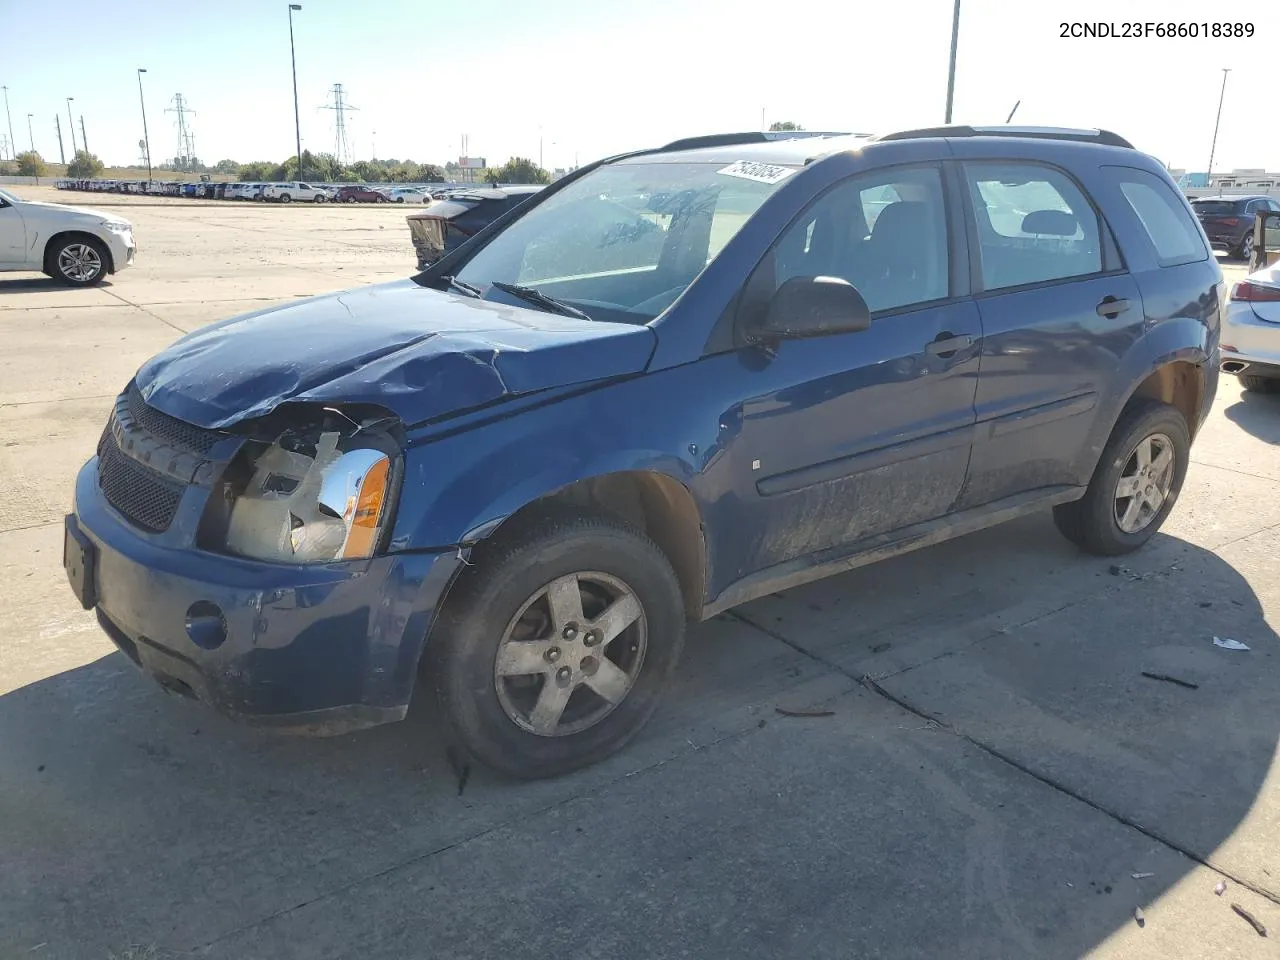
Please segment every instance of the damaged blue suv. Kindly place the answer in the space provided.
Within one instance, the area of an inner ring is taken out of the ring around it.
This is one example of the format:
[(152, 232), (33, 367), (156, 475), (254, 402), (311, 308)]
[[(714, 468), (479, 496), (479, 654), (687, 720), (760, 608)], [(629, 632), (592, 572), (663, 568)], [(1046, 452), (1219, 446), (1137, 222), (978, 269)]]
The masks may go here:
[(143, 365), (116, 401), (95, 455), (79, 473), (63, 558), (72, 589), (121, 650), (165, 687), (243, 719), (326, 735), (403, 718), (419, 678), (437, 691), (455, 743), (469, 756), (516, 777), (550, 776), (603, 758), (629, 740), (651, 715), (681, 653), (685, 626), (745, 601), (1048, 507), (1065, 536), (1093, 554), (1122, 554), (1146, 543), (1173, 508), (1187, 469), (1190, 444), (1215, 395), (1223, 279), (1200, 225), (1162, 166), (1107, 131), (949, 127), (879, 136), (750, 134), (700, 138), (598, 162), (556, 183), (414, 278), (273, 308), (199, 329)]

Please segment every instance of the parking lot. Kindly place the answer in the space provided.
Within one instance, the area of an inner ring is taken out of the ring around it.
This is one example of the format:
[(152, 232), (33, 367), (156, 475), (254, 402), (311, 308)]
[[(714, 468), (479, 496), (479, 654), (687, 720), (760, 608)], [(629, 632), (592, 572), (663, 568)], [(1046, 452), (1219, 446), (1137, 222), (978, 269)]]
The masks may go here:
[[(61, 572), (62, 525), (77, 468), (92, 454), (112, 399), (141, 362), (189, 329), (276, 302), (408, 275), (415, 260), (402, 207), (276, 206), (66, 194), (23, 187), (22, 195), (109, 209), (135, 222), (138, 262), (97, 289), (69, 290), (37, 275), (0, 275), (0, 958), (104, 958), (703, 957), (1272, 957), (1280, 930), (1280, 709), (1280, 563), (1280, 398), (1248, 395), (1224, 377), (1176, 510), (1148, 548), (1117, 563), (1081, 555), (1041, 515), (754, 602), (692, 629), (676, 685), (650, 727), (622, 754), (574, 776), (526, 785), (451, 766), (426, 697), (403, 723), (326, 741), (286, 738), (232, 724), (142, 678), (76, 603)], [(1248, 643), (1248, 652), (1214, 647), (1215, 635)], [(1267, 928), (1263, 939), (1232, 904)]]

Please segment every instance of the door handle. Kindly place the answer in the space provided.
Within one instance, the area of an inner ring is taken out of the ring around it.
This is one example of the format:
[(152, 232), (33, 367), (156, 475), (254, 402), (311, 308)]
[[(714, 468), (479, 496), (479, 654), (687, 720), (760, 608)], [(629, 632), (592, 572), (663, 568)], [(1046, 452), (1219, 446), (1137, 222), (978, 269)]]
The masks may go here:
[(957, 336), (947, 332), (942, 332), (926, 346), (926, 353), (942, 358), (947, 358), (953, 355), (961, 349), (970, 346), (974, 342), (972, 337), (968, 335)]
[(1130, 305), (1130, 301), (1126, 299), (1122, 299), (1111, 296), (1107, 296), (1097, 305), (1096, 310), (1097, 314), (1110, 319), (1115, 317), (1128, 309)]

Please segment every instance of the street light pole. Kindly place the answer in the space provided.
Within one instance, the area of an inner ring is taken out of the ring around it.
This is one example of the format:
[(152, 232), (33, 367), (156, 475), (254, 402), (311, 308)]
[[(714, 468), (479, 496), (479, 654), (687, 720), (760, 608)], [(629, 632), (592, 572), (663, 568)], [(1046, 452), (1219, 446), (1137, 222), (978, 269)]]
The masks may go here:
[(149, 144), (149, 137), (145, 107), (145, 101), (143, 92), (142, 75), (147, 72), (146, 68), (137, 68), (137, 77), (138, 81), (143, 124), (144, 126), (144, 149), (146, 156), (148, 175), (148, 189), (152, 181), (151, 154)]
[(302, 8), (301, 4), (292, 3), (288, 5), (289, 15), (289, 24), (295, 115), (296, 150), (298, 169), (298, 180), (306, 180), (302, 166), (300, 135), (300, 123), (296, 71), (296, 56), (294, 46), (294, 39), (292, 17), (293, 11), (300, 11)]
[(1223, 68), (1223, 78), (1212, 143), (1207, 174), (1206, 177), (1211, 183), (1211, 178), (1214, 159), (1216, 151), (1216, 142), (1218, 135), (1221, 115), (1225, 93), (1225, 89), (1227, 78), (1230, 68)]
[(69, 122), (70, 134), (73, 146), (73, 163), (78, 150), (74, 134), (74, 117), (73, 119), (71, 104), (74, 98), (68, 96), (67, 101)]
[(34, 142), (34, 137), (32, 129), (32, 122), (33, 114), (29, 113), (27, 116), (28, 121), (30, 149), (34, 153), (36, 152)]
[(12, 123), (7, 93), (8, 87), (4, 85), (3, 89), (6, 113), (8, 124), (10, 148), (16, 158), (16, 141), (13, 134)]
[(954, 0), (954, 5), (949, 67), (945, 115), (944, 123), (948, 124), (952, 122), (955, 76), (958, 41), (958, 34), (960, 14), (960, 0)]

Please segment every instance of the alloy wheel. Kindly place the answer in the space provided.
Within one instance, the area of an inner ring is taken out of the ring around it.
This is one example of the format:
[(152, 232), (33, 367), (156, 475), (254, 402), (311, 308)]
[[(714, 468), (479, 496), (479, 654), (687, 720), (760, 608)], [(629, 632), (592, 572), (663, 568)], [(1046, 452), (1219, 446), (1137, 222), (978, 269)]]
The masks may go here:
[(601, 572), (581, 572), (556, 579), (531, 596), (509, 622), (494, 660), (494, 682), (499, 702), (508, 718), (522, 729), (543, 737), (570, 736), (594, 726), (625, 700), (641, 671), (649, 635), (644, 610), (634, 591), (618, 578)]
[(1126, 461), (1114, 494), (1114, 515), (1118, 528), (1125, 533), (1134, 534), (1144, 530), (1158, 515), (1169, 495), (1174, 480), (1174, 448), (1172, 440), (1166, 434), (1153, 434), (1140, 440)]
[(87, 243), (72, 243), (64, 247), (58, 254), (57, 265), (63, 276), (72, 281), (79, 283), (91, 282), (101, 274), (103, 267), (102, 260), (97, 250)]

